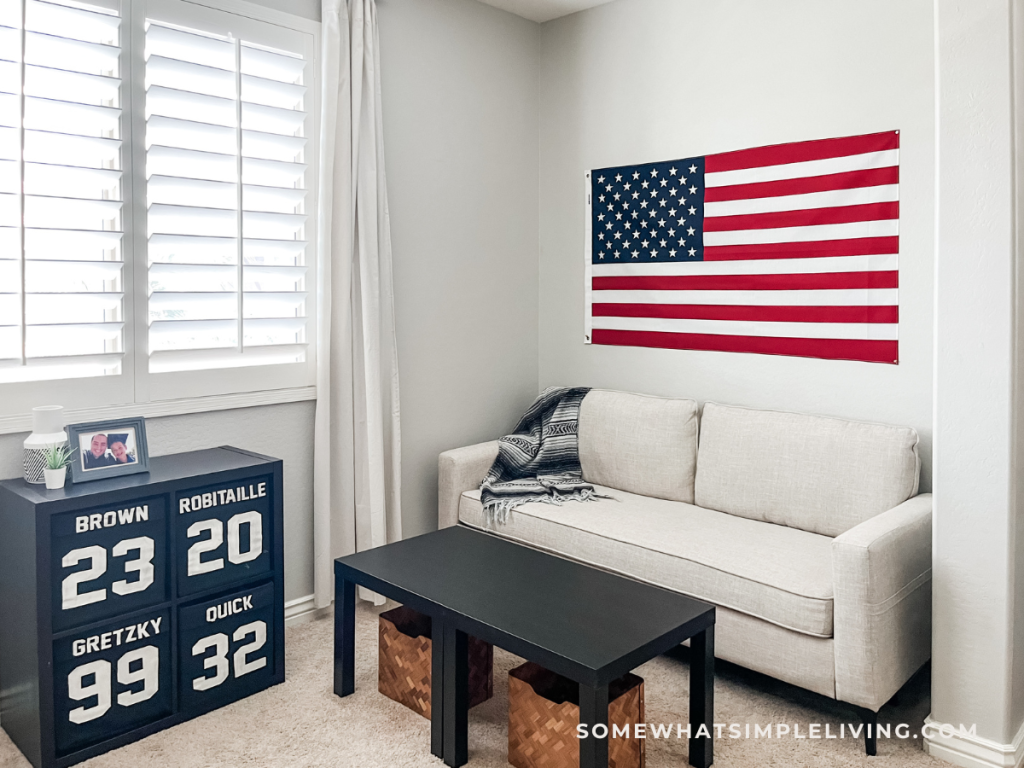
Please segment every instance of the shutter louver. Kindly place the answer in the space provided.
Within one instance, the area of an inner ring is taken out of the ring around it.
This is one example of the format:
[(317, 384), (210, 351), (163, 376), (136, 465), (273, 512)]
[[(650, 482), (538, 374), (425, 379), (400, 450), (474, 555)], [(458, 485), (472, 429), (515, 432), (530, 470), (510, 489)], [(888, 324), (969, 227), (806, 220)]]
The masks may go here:
[(119, 374), (124, 350), (122, 215), (120, 18), (109, 9), (70, 0), (27, 0), (23, 3), (5, 2), (0, 9), (0, 383)]
[(264, 49), (240, 40), (148, 20), (146, 35), (146, 168), (149, 241), (149, 370), (154, 373), (302, 362), (306, 353), (306, 166), (304, 162), (306, 120), (303, 58), (288, 53)]

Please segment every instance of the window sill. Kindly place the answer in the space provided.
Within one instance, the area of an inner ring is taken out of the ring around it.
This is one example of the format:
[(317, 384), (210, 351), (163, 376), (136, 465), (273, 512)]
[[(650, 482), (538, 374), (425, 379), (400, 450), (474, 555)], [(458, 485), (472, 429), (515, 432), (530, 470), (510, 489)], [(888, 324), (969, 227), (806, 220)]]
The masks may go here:
[[(67, 411), (66, 422), (70, 424), (126, 417), (138, 417), (153, 418), (305, 401), (316, 400), (316, 386), (307, 386), (256, 392), (221, 395), (144, 403), (109, 406)], [(30, 413), (0, 417), (0, 434), (6, 434), (30, 432), (32, 428), (32, 417)]]

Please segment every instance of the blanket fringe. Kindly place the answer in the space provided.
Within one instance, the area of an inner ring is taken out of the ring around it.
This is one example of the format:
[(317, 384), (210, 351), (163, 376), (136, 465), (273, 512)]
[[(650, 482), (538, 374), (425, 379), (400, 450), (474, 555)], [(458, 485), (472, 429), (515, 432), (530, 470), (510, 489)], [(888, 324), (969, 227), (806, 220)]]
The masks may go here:
[(483, 505), (484, 521), (485, 527), (492, 528), (496, 525), (505, 525), (510, 518), (512, 512), (516, 507), (530, 503), (544, 503), (560, 506), (567, 501), (578, 501), (582, 502), (600, 499), (611, 499), (615, 497), (599, 494), (592, 488), (583, 488), (569, 493), (536, 494), (530, 497), (518, 496), (514, 498), (504, 498), (494, 499)]

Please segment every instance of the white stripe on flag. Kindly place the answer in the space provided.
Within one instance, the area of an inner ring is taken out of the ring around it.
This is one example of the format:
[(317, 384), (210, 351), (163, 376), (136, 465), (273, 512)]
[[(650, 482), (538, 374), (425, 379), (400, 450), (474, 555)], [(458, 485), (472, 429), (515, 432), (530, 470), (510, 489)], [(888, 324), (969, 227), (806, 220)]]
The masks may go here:
[(898, 324), (852, 323), (795, 323), (649, 318), (595, 316), (593, 320), (593, 329), (632, 331), (654, 331), (658, 332), (795, 338), (897, 340)]
[(834, 273), (839, 272), (894, 271), (898, 270), (898, 254), (882, 254), (861, 256), (715, 261), (654, 262), (644, 263), (597, 263), (592, 266), (593, 277), (648, 276), (752, 275)]
[(852, 171), (898, 166), (898, 149), (824, 159), (709, 173), (705, 174), (705, 187), (715, 187), (798, 178), (803, 178)]
[(679, 305), (683, 304), (708, 305), (809, 306), (896, 306), (898, 302), (898, 289), (818, 289), (814, 290), (593, 290), (592, 303), (651, 304)]
[(705, 203), (704, 209), (706, 218), (714, 217), (809, 209), (858, 205), (882, 202), (899, 201), (898, 184), (828, 191), (796, 195), (745, 199)]
[(898, 219), (883, 220), (797, 227), (704, 232), (704, 246), (780, 243), (879, 237), (898, 236)]

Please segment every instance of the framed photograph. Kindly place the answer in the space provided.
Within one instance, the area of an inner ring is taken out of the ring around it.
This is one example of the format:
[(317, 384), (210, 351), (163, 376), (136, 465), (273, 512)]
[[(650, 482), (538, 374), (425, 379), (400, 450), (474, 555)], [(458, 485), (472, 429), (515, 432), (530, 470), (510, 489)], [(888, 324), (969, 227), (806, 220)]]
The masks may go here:
[(69, 425), (67, 429), (70, 446), (73, 452), (71, 459), (71, 478), (73, 483), (77, 483), (149, 471), (149, 459), (144, 418), (139, 417)]

